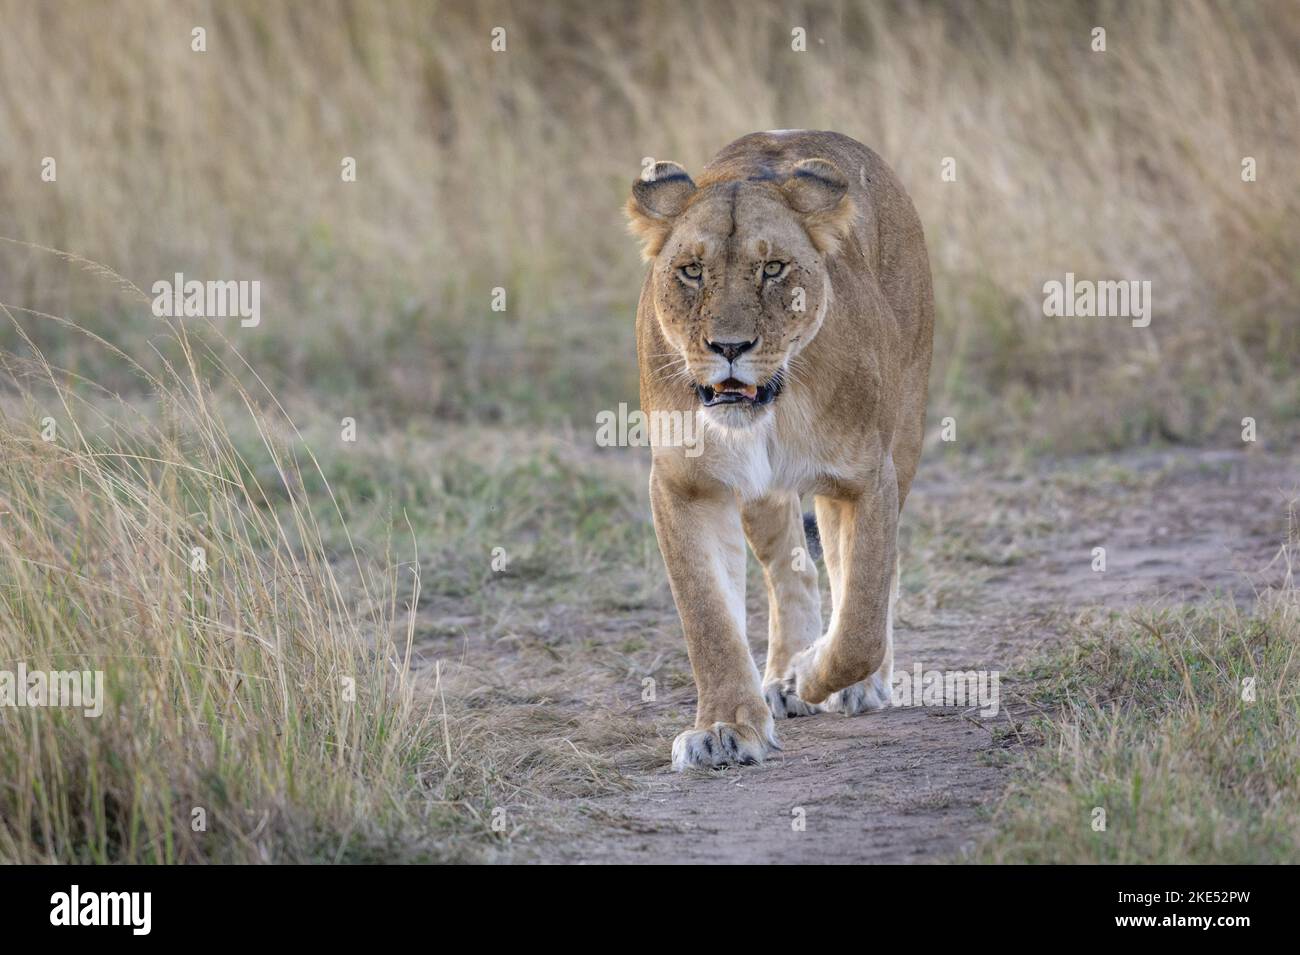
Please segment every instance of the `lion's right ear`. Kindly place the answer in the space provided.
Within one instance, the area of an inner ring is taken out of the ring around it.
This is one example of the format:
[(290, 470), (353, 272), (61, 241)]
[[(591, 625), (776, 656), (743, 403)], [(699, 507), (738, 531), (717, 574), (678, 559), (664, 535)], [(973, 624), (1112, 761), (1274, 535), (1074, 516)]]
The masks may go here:
[(696, 188), (689, 174), (679, 165), (673, 162), (661, 161), (646, 169), (633, 183), (631, 196), (625, 208), (629, 217), (629, 230), (643, 241), (642, 257), (648, 261), (658, 255), (672, 227), (673, 221), (683, 210)]

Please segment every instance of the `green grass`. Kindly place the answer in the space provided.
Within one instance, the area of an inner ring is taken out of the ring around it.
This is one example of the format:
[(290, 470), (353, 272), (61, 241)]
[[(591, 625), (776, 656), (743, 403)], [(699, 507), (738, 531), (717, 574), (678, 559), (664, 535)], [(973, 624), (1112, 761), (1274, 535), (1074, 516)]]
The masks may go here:
[[(1033, 670), (1029, 702), (1041, 712), (1018, 731), (1037, 741), (994, 819), (995, 835), (978, 851), (978, 861), (1030, 863), (1292, 863), (1300, 861), (1300, 597), (1287, 588), (1265, 593), (1249, 612), (1224, 599), (1199, 607), (1137, 612), (1093, 626), (1082, 639), (1052, 653)], [(1095, 810), (1105, 810), (1105, 831), (1093, 829)], [(1245, 699), (1245, 680), (1254, 679), (1254, 700)]]

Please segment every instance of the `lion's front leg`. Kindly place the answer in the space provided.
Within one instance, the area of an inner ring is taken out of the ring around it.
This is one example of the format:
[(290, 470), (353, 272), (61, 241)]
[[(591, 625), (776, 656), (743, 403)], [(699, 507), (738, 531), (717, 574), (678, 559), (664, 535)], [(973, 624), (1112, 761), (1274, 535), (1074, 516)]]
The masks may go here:
[[(881, 666), (867, 678), (831, 693), (820, 707), (829, 712), (837, 712), (849, 716), (884, 708), (890, 704), (893, 666), (893, 641), (892, 626), (894, 603), (897, 599), (898, 577), (896, 568), (891, 589), (891, 600), (886, 618), (885, 633), (885, 654)], [(844, 601), (844, 562), (841, 558), (841, 544), (848, 545), (840, 538), (842, 503), (825, 497), (817, 500), (817, 520), (823, 541), (824, 557), (831, 586), (833, 607), (837, 607)]]
[(738, 505), (730, 491), (684, 493), (654, 469), (651, 479), (651, 503), (656, 531), (683, 628), (698, 695), (695, 729), (680, 733), (672, 747), (673, 768), (707, 768), (761, 762), (777, 745), (771, 716), (761, 691), (758, 672), (745, 640), (745, 552)]
[(792, 661), (785, 683), (808, 703), (828, 702), (828, 708), (853, 713), (886, 705), (889, 698), (888, 671), (892, 669), (892, 608), (897, 549), (898, 499), (896, 477), (891, 460), (886, 458), (874, 486), (852, 500), (818, 500), (818, 520), (832, 586), (833, 610), (827, 633)]
[(865, 712), (881, 710), (891, 705), (894, 650), (893, 643), (893, 619), (899, 591), (899, 574), (896, 557), (894, 573), (891, 582), (890, 597), (885, 626), (885, 653), (881, 666), (866, 679), (834, 692), (825, 700), (824, 709), (829, 712), (837, 712), (847, 716), (854, 716)]

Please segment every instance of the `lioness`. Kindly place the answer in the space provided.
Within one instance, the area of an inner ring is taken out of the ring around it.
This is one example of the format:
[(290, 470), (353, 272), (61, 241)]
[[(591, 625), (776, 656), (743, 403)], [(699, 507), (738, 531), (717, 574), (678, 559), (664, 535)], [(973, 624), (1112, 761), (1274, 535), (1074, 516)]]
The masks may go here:
[[(654, 448), (650, 488), (654, 524), (683, 626), (698, 693), (696, 727), (677, 736), (671, 749), (674, 769), (756, 763), (778, 747), (772, 717), (807, 715), (825, 709), (853, 714), (887, 705), (892, 671), (892, 605), (897, 588), (896, 549), (899, 514), (919, 463), (933, 335), (933, 298), (927, 253), (919, 217), (896, 177), (872, 149), (834, 132), (780, 131), (747, 135), (723, 149), (695, 182), (677, 163), (658, 162), (634, 182), (627, 210), (650, 267), (639, 300), (637, 332), (642, 410), (700, 415), (702, 452), (660, 445)], [(761, 681), (746, 641), (744, 534), (764, 570), (771, 612), (766, 667)], [(832, 593), (831, 623), (823, 636), (817, 572), (809, 554), (799, 495), (811, 491)]]

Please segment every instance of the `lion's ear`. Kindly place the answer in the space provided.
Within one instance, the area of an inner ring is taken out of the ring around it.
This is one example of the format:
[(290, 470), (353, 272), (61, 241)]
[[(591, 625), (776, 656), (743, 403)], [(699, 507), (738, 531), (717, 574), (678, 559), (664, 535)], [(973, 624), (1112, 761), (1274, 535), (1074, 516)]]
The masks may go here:
[(793, 210), (801, 215), (803, 223), (815, 247), (826, 255), (834, 255), (850, 233), (856, 212), (852, 199), (847, 195), (848, 180), (836, 165), (826, 159), (813, 158), (803, 160), (796, 164), (790, 177), (780, 186), (787, 202)]
[(679, 165), (673, 162), (661, 161), (648, 168), (632, 184), (632, 194), (626, 206), (630, 231), (643, 241), (643, 258), (650, 260), (657, 256), (672, 227), (673, 219), (682, 212), (696, 187), (688, 173)]

